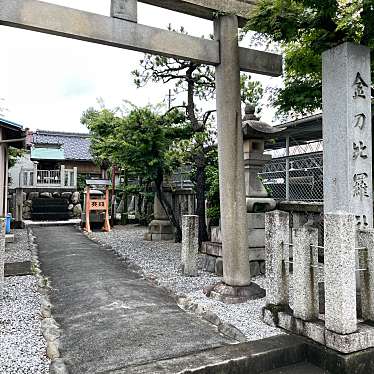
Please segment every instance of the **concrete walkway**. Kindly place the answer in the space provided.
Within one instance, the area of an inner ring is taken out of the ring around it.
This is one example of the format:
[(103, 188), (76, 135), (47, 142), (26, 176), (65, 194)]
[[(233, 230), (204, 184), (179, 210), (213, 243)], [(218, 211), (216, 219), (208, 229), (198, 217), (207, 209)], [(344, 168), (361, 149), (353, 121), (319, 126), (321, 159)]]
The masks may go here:
[(231, 343), (228, 339), (218, 334), (212, 325), (180, 310), (171, 297), (161, 289), (153, 286), (134, 272), (112, 252), (104, 249), (87, 238), (75, 228), (71, 226), (33, 227), (33, 231), (37, 238), (42, 271), (49, 278), (54, 289), (50, 298), (54, 306), (53, 314), (63, 331), (61, 352), (71, 374), (96, 373), (132, 373), (139, 372), (139, 368), (162, 361), (186, 356)]

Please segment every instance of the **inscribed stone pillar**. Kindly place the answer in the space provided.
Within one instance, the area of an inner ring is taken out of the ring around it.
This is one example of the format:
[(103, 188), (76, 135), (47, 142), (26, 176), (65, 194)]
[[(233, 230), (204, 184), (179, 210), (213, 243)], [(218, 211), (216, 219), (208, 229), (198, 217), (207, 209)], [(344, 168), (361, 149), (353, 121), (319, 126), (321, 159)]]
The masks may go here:
[(325, 325), (327, 329), (340, 334), (349, 334), (357, 331), (356, 303), (356, 256), (355, 245), (356, 239), (355, 220), (355, 216), (351, 214), (341, 213), (327, 213), (325, 216), (325, 245), (324, 258), (325, 266), (324, 270), (325, 278)]
[(287, 259), (288, 247), (290, 233), (289, 226), (289, 213), (287, 212), (277, 210), (275, 211), (265, 213), (265, 253), (266, 275), (267, 282), (266, 299), (266, 305), (276, 304), (275, 305), (288, 303), (288, 281), (286, 269), (287, 264), (283, 264), (283, 260)]
[(137, 0), (111, 0), (111, 17), (118, 18), (133, 22), (137, 22)]
[(251, 284), (248, 248), (244, 172), (243, 139), (241, 121), (240, 76), (238, 38), (238, 20), (236, 16), (230, 15), (219, 16), (215, 21), (215, 39), (220, 41), (220, 63), (216, 68), (217, 108), (219, 166), (222, 240), (223, 260), (223, 282), (230, 286), (246, 286)]
[(349, 43), (345, 43), (323, 53), (323, 142), (324, 150), (323, 154), (324, 170), (324, 210), (328, 213), (347, 212), (355, 215), (357, 229), (373, 228), (373, 205), (372, 166), (371, 93), (370, 48)]
[(182, 253), (181, 251), (182, 268), (183, 274), (190, 276), (196, 276), (198, 272), (198, 252), (199, 248), (198, 239), (198, 235), (199, 217), (196, 215), (183, 215), (182, 220)]
[(294, 263), (293, 272), (294, 270), (293, 279), (294, 303), (293, 308), (295, 317), (305, 320), (310, 320), (318, 317), (319, 310), (318, 299), (318, 290), (315, 289), (316, 284), (314, 281), (314, 273), (317, 272), (317, 268), (310, 267), (318, 264), (318, 249), (311, 246), (318, 246), (318, 229), (308, 226), (304, 226), (293, 230), (293, 261)]

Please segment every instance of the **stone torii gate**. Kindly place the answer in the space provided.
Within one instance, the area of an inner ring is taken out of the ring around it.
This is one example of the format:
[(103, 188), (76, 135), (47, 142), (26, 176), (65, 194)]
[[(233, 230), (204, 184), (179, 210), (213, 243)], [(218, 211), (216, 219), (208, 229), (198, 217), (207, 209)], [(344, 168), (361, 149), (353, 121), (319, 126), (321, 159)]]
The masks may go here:
[(137, 23), (137, 0), (111, 0), (111, 17), (86, 12), (35, 0), (0, 0), (0, 25), (19, 28), (142, 52), (178, 58), (216, 66), (217, 109), (221, 203), (221, 220), (224, 268), (224, 287), (217, 289), (217, 293), (224, 294), (232, 301), (258, 295), (258, 288), (251, 286), (251, 281), (248, 256), (248, 235), (246, 225), (246, 208), (240, 97), (240, 71), (250, 72), (272, 76), (279, 76), (282, 72), (282, 59), (279, 55), (238, 47), (238, 28), (244, 24), (256, 0), (138, 0), (142, 2), (214, 21), (214, 30), (215, 40), (207, 40), (143, 25)]

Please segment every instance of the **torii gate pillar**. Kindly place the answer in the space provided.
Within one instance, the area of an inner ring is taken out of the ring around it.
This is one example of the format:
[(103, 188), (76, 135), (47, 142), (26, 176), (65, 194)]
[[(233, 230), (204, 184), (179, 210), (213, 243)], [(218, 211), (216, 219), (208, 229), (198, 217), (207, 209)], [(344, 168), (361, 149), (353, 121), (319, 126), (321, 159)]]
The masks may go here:
[(223, 259), (223, 283), (218, 284), (209, 292), (210, 296), (225, 302), (234, 303), (242, 302), (248, 299), (263, 297), (266, 292), (251, 281), (249, 261), (245, 187), (242, 126), (241, 121), (240, 74), (238, 36), (238, 17), (233, 15), (222, 15), (215, 20), (215, 39), (220, 42), (220, 63), (216, 68), (216, 82), (219, 166), (221, 220)]

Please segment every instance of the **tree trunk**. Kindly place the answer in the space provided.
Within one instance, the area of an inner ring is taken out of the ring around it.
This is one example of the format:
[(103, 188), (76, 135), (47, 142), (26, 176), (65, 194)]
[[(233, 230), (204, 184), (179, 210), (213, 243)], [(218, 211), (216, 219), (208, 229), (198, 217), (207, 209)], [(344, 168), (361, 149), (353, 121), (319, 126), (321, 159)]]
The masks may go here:
[(196, 210), (196, 214), (199, 218), (199, 224), (198, 237), (199, 245), (200, 247), (203, 241), (208, 241), (208, 236), (206, 222), (205, 196), (206, 185), (205, 176), (205, 155), (203, 149), (200, 149), (197, 154), (195, 158), (196, 172), (196, 197), (197, 203)]

